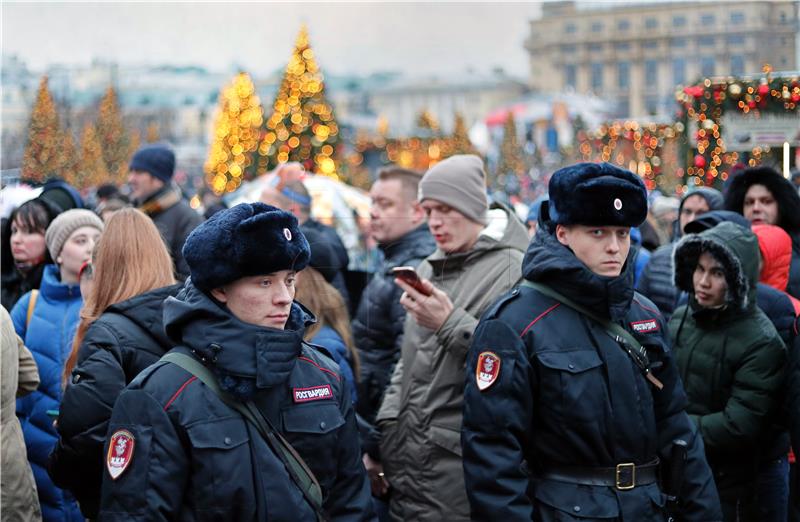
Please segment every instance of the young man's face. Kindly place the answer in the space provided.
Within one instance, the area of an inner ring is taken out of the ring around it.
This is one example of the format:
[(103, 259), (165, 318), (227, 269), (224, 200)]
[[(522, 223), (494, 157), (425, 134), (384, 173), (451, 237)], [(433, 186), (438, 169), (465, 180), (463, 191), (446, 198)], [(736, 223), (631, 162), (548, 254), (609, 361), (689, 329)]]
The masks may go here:
[(131, 170), (128, 175), (128, 184), (131, 190), (131, 197), (135, 200), (142, 201), (159, 190), (164, 186), (164, 182), (158, 178), (145, 171)]
[(416, 195), (407, 193), (400, 179), (380, 179), (373, 184), (370, 193), (371, 200), (370, 217), (370, 233), (373, 239), (380, 244), (389, 244), (399, 239), (417, 227), (423, 221), (423, 214), (416, 200)]
[(728, 288), (723, 268), (720, 264), (712, 255), (707, 252), (703, 252), (699, 258), (698, 262), (693, 274), (693, 288), (696, 301), (701, 307), (710, 308), (719, 307), (725, 303)]
[(747, 219), (754, 225), (759, 224), (764, 224), (777, 225), (779, 218), (779, 211), (777, 202), (771, 192), (763, 185), (756, 184), (752, 184), (746, 192), (743, 204), (743, 215)]
[(292, 270), (283, 270), (271, 274), (245, 277), (237, 280), (223, 287), (212, 290), (212, 294), (216, 299), (225, 304), (235, 317), (246, 323), (264, 327), (283, 329), (288, 319), (295, 293), (295, 284), (296, 272)]
[(681, 233), (687, 224), (710, 210), (709, 206), (706, 200), (703, 196), (697, 194), (695, 195), (689, 196), (685, 199), (681, 208), (679, 220)]
[(556, 230), (556, 236), (559, 242), (569, 247), (577, 258), (586, 265), (589, 270), (598, 275), (610, 277), (619, 276), (626, 260), (630, 249), (630, 227), (611, 226), (557, 225)]
[(428, 226), (438, 247), (446, 253), (457, 253), (469, 251), (476, 242), (483, 225), (473, 221), (455, 209), (443, 203), (433, 199), (426, 199), (420, 204), (428, 220)]

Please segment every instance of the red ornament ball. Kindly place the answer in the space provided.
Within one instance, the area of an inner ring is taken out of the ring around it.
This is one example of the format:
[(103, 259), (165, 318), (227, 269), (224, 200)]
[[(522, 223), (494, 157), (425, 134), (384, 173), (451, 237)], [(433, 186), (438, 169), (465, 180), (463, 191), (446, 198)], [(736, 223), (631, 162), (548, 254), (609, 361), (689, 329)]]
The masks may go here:
[(758, 88), (758, 92), (761, 96), (765, 96), (770, 93), (769, 85), (767, 84), (760, 84)]
[(706, 164), (706, 159), (703, 155), (699, 154), (697, 154), (694, 159), (694, 166), (697, 168), (701, 168), (699, 169), (705, 168)]

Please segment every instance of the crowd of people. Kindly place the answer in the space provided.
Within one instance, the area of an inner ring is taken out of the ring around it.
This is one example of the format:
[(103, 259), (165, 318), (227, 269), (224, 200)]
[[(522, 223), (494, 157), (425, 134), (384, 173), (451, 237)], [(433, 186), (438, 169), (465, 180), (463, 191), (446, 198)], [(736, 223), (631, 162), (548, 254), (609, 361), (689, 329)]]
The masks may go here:
[(287, 183), (266, 186), (259, 202), (194, 211), (173, 183), (175, 157), (168, 145), (141, 147), (130, 160), (127, 188), (100, 186), (88, 204), (77, 190), (58, 179), (44, 184), (38, 196), (14, 208), (2, 228), (2, 515), (4, 520), (396, 520), (421, 521), (498, 520), (741, 521), (784, 522), (800, 520), (800, 498), (793, 456), (800, 451), (800, 199), (798, 187), (768, 166), (734, 172), (724, 191), (701, 187), (678, 198), (648, 194), (639, 176), (608, 163), (578, 163), (552, 173), (547, 195), (535, 201), (525, 219), (488, 194), (483, 160), (470, 154), (449, 157), (421, 173), (391, 165), (380, 170), (372, 187), (369, 231), (380, 262), (360, 287), (352, 284), (348, 253), (335, 229), (312, 217), (312, 199), (294, 163), (278, 167), (294, 171)]

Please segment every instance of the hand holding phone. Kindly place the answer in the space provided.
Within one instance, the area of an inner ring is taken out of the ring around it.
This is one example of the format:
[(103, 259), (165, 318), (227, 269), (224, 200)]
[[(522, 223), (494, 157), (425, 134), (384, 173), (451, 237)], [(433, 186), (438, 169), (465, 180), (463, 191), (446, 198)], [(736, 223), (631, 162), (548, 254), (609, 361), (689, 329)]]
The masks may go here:
[(398, 278), (402, 280), (411, 286), (420, 293), (426, 296), (430, 296), (432, 292), (426, 287), (416, 272), (415, 267), (406, 266), (401, 267), (396, 267), (392, 269), (393, 274)]

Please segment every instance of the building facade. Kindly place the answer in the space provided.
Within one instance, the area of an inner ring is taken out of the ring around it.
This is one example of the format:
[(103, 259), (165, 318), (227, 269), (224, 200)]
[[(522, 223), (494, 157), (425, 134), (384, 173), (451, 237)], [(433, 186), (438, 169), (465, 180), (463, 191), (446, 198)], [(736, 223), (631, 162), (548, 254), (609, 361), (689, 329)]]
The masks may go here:
[(669, 113), (674, 110), (674, 93), (677, 86), (693, 83), (705, 77), (737, 75), (758, 73), (767, 62), (778, 72), (797, 69), (798, 2), (786, 0), (764, 1), (677, 2), (627, 5), (609, 3), (603, 8), (582, 8), (573, 1), (544, 3), (541, 18), (530, 22), (530, 35), (525, 44), (530, 56), (530, 84), (533, 90), (546, 91), (574, 90), (580, 93), (593, 93), (616, 103), (619, 117), (635, 117)]

